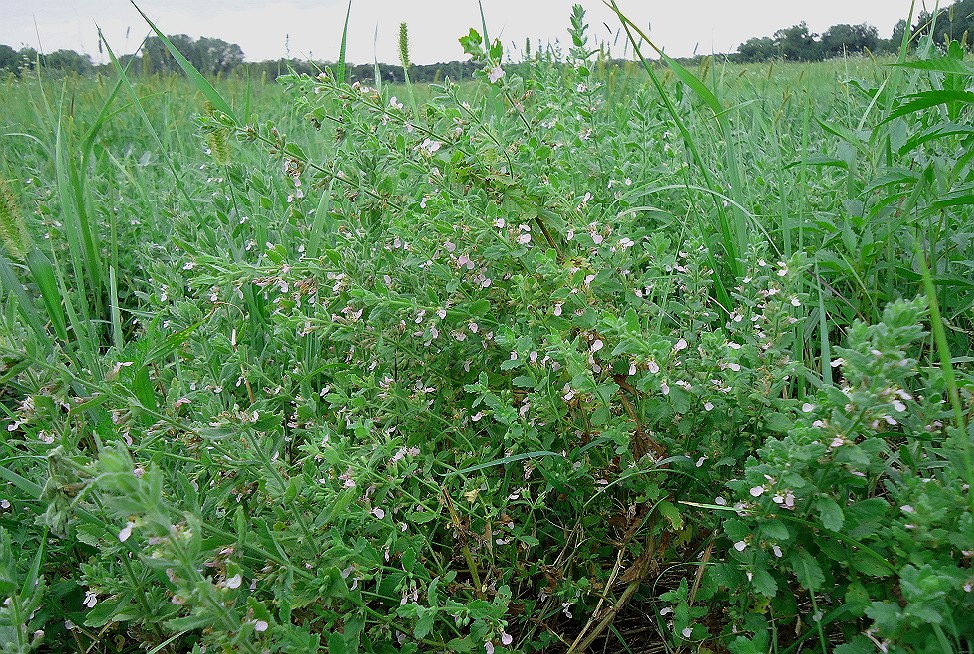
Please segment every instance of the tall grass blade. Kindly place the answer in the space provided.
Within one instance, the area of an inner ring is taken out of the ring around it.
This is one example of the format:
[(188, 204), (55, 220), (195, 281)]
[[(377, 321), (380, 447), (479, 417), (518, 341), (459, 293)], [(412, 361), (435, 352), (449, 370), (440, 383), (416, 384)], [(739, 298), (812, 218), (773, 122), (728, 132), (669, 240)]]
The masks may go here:
[(28, 255), (27, 264), (33, 280), (38, 287), (43, 303), (55, 334), (67, 345), (69, 341), (64, 310), (62, 306), (62, 299), (53, 265), (50, 259), (39, 249), (35, 247)]
[(8, 297), (13, 296), (17, 299), (17, 310), (21, 317), (34, 332), (37, 336), (46, 339), (47, 333), (44, 326), (44, 322), (36, 308), (32, 299), (24, 289), (13, 268), (12, 263), (0, 253), (0, 289), (4, 290)]
[(345, 17), (337, 66), (336, 79), (339, 84), (344, 84), (346, 77), (346, 52), (348, 28), (352, 1), (349, 2)]
[(177, 63), (194, 85), (215, 108), (233, 120), (239, 126), (241, 122), (236, 116), (229, 104), (206, 79), (178, 50), (168, 37), (160, 31), (135, 2), (131, 0), (133, 5), (164, 44)]

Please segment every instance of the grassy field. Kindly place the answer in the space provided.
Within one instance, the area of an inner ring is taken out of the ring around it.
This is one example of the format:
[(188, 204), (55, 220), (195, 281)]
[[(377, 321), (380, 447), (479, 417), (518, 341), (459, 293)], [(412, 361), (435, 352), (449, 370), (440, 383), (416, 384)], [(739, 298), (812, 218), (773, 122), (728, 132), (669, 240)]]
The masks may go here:
[(960, 52), (921, 44), (916, 56), (793, 64), (605, 67), (586, 51), (584, 21), (576, 14), (571, 51), (515, 65), (500, 62), (497, 46), (467, 36), (466, 49), (485, 67), (480, 81), (430, 87), (349, 85), (335, 73), (265, 84), (223, 79), (212, 89), (184, 78), (10, 79), (0, 81), (0, 423), (0, 650), (7, 652), (560, 652), (971, 652), (974, 648), (972, 450), (974, 295), (972, 68)]

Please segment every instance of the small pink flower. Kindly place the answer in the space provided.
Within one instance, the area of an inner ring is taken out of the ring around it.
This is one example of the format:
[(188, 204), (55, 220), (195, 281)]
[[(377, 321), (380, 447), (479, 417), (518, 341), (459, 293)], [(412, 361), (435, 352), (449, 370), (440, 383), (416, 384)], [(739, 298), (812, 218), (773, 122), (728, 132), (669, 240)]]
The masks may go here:
[(129, 521), (123, 529), (119, 532), (118, 537), (120, 542), (124, 542), (131, 536), (133, 528), (136, 526), (134, 522)]
[[(488, 78), (490, 83), (493, 84), (497, 82), (505, 76), (505, 72), (499, 65), (494, 67), (493, 67), (489, 73)], [(491, 646), (491, 650), (493, 649)]]

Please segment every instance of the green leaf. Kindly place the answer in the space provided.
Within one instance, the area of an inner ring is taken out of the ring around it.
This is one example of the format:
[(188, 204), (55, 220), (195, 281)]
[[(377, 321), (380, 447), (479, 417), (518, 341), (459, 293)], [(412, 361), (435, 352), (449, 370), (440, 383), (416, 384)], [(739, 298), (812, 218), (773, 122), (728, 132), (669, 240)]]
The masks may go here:
[(760, 524), (762, 536), (767, 539), (779, 542), (786, 542), (790, 540), (791, 534), (786, 524), (780, 520), (770, 519)]
[(420, 616), (414, 628), (413, 634), (416, 639), (424, 639), (432, 630), (435, 614), (434, 610), (428, 607), (419, 607), (417, 610)]
[(825, 577), (821, 567), (816, 559), (806, 550), (799, 549), (789, 554), (789, 562), (799, 581), (805, 589), (814, 590), (819, 590), (824, 582)]
[(667, 519), (674, 531), (680, 531), (683, 527), (683, 520), (682, 515), (679, 510), (674, 504), (667, 500), (663, 500), (658, 504), (657, 508), (661, 514)]
[(939, 105), (953, 103), (968, 104), (974, 104), (974, 92), (949, 90), (932, 90), (905, 96), (908, 100), (899, 105), (882, 123), (885, 123), (900, 117)]
[(768, 430), (779, 433), (785, 433), (792, 429), (794, 424), (792, 420), (787, 416), (783, 414), (775, 412), (766, 416), (764, 424)]
[(875, 646), (864, 636), (860, 635), (856, 635), (851, 641), (837, 646), (834, 651), (834, 654), (875, 654), (876, 650)]
[(754, 572), (751, 582), (755, 590), (766, 597), (774, 597), (777, 592), (778, 586), (773, 576), (766, 569), (759, 569)]
[(885, 499), (876, 497), (854, 503), (846, 507), (845, 514), (847, 528), (845, 533), (854, 538), (860, 538), (874, 534), (885, 525), (885, 521), (889, 514), (890, 505)]
[(478, 59), (483, 53), (482, 46), (483, 40), (480, 34), (475, 29), (471, 28), (468, 34), (460, 38), (459, 41), (463, 49), (465, 54)]
[(422, 524), (430, 522), (438, 518), (438, 514), (431, 512), (419, 511), (415, 511), (407, 515), (407, 519), (412, 523), (417, 524)]
[(343, 634), (335, 632), (331, 632), (327, 637), (328, 649), (329, 654), (347, 654), (347, 646)]
[(883, 632), (895, 632), (901, 622), (902, 614), (898, 606), (892, 603), (884, 602), (873, 602), (865, 611), (866, 615), (871, 618), (876, 622), (876, 626)]
[(815, 500), (815, 506), (825, 527), (832, 531), (839, 531), (841, 530), (845, 520), (843, 512), (841, 508), (836, 501), (829, 497), (821, 497)]

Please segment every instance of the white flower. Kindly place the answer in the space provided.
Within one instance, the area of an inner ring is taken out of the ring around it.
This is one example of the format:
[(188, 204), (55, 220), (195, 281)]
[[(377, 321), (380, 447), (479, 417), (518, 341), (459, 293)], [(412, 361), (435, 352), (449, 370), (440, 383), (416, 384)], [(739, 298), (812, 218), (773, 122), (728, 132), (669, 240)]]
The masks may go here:
[(135, 523), (130, 521), (129, 521), (123, 529), (119, 532), (118, 537), (120, 542), (124, 542), (131, 536)]
[(254, 630), (257, 632), (263, 632), (267, 630), (269, 626), (267, 622), (263, 620), (258, 620), (254, 622)]
[(379, 507), (375, 507), (371, 512), (371, 514), (375, 516), (377, 519), (381, 520), (383, 519), (385, 515), (385, 511)]
[(517, 239), (520, 244), (525, 245), (531, 242), (531, 234), (527, 233), (522, 233)]
[(602, 340), (596, 339), (591, 345), (591, 352), (597, 352), (603, 348), (604, 344)]
[(681, 338), (677, 342), (673, 347), (673, 351), (680, 351), (685, 349), (688, 347), (688, 343), (686, 340)]
[(441, 148), (441, 144), (437, 141), (426, 138), (420, 146), (430, 154), (437, 152)]
[(232, 589), (236, 589), (240, 587), (242, 582), (242, 575), (239, 573), (226, 580), (225, 584), (227, 588)]
[(89, 608), (91, 608), (95, 606), (97, 602), (97, 596), (94, 592), (90, 591), (86, 591), (85, 596), (83, 601), (83, 605)]
[(399, 110), (403, 109), (403, 103), (399, 102), (396, 96), (392, 96), (389, 103), (391, 107)]
[(714, 404), (708, 401), (704, 405), (705, 410), (709, 412), (710, 411), (714, 408)]
[(501, 633), (501, 641), (505, 646), (510, 645), (513, 641), (513, 636), (503, 631)]
[(765, 488), (762, 486), (755, 486), (750, 489), (750, 494), (754, 497), (759, 497), (765, 492)]
[(775, 557), (780, 558), (784, 555), (780, 547), (776, 544), (772, 546), (772, 550), (775, 556)]
[(491, 84), (498, 82), (505, 75), (505, 71), (498, 65), (491, 69), (488, 78)]
[(744, 540), (734, 543), (734, 547), (737, 551), (741, 552), (747, 547), (747, 543)]
[(804, 413), (808, 413), (812, 412), (815, 408), (815, 405), (814, 405), (810, 403), (804, 403), (801, 408), (801, 409)]
[(681, 632), (682, 636), (685, 638), (690, 638), (692, 634), (692, 630), (689, 626), (684, 628)]

